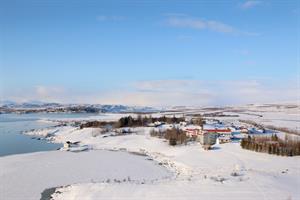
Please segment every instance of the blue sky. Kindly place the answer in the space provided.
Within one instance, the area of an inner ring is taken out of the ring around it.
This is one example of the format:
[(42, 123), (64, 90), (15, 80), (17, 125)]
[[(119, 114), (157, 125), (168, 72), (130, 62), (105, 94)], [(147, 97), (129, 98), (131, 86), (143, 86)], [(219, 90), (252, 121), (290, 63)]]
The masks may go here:
[(141, 105), (215, 105), (289, 101), (293, 101), (299, 98), (299, 19), (299, 1), (211, 1), (180, 0), (168, 1), (78, 1), (11, 1), (1, 0), (0, 5), (0, 20), (1, 26), (0, 45), (0, 96), (2, 100), (7, 99), (18, 101), (36, 100), (69, 103), (103, 103)]

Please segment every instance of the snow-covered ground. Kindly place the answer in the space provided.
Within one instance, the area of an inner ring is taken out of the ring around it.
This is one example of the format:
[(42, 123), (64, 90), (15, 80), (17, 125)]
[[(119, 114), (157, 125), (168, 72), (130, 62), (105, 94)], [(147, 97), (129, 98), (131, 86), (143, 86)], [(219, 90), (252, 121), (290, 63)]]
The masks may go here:
[(250, 105), (252, 106), (247, 106), (237, 107), (228, 111), (225, 110), (223, 113), (229, 115), (239, 115), (239, 117), (221, 117), (217, 119), (225, 120), (223, 119), (232, 120), (238, 120), (236, 119), (245, 120), (249, 120), (254, 121), (261, 124), (267, 125), (271, 125), (277, 127), (283, 127), (288, 128), (292, 130), (296, 130), (300, 131), (300, 106), (291, 106), (291, 107), (280, 105), (282, 106), (276, 105), (271, 105), (267, 106), (259, 105)]
[(219, 113), (225, 115), (229, 116), (216, 116), (210, 117), (223, 121), (225, 120), (230, 122), (240, 120), (249, 120), (254, 121), (261, 124), (267, 125), (271, 125), (277, 127), (283, 127), (288, 128), (292, 130), (296, 130), (300, 131), (300, 105), (296, 103), (289, 104), (263, 104), (261, 105), (257, 104), (239, 106), (221, 107), (206, 108), (202, 108), (183, 110), (175, 112), (164, 113), (170, 115), (176, 114), (177, 116), (181, 116), (184, 114), (187, 116), (195, 114), (213, 114)]
[(300, 131), (300, 110), (299, 113), (292, 113), (272, 112), (244, 112), (240, 113), (232, 112), (224, 112), (224, 114), (232, 115), (236, 114), (240, 116), (238, 117), (218, 117), (217, 119), (230, 121), (235, 120), (249, 120), (254, 121), (257, 123), (267, 125), (271, 125), (279, 128), (280, 127), (286, 127), (292, 130), (296, 130)]
[[(71, 199), (85, 200), (90, 199), (143, 199), (147, 200), (164, 199), (233, 199), (293, 200), (300, 199), (300, 157), (284, 157), (255, 152), (242, 149), (239, 143), (218, 144), (210, 151), (203, 150), (199, 143), (190, 143), (186, 145), (169, 146), (167, 141), (149, 135), (151, 128), (147, 127), (132, 128), (132, 133), (125, 135), (118, 135), (114, 132), (102, 133), (100, 128), (81, 128), (70, 126), (59, 126), (40, 130), (31, 131), (24, 133), (32, 136), (47, 137), (53, 142), (63, 143), (67, 141), (78, 142), (80, 146), (88, 146), (90, 151), (77, 153), (61, 151), (26, 154), (22, 155), (8, 156), (0, 158), (0, 199), (10, 200), (15, 199), (39, 199), (41, 192), (50, 187), (58, 187), (52, 196), (54, 200)], [(275, 107), (249, 108), (236, 108), (233, 112), (232, 107), (223, 113), (228, 114), (239, 114), (240, 118), (232, 117), (220, 117), (219, 120), (227, 120), (229, 123), (238, 119), (264, 120), (268, 117), (272, 122), (272, 126), (280, 114), (280, 121), (290, 120), (289, 124), (276, 124), (282, 126), (291, 126), (297, 130), (298, 117), (297, 108), (282, 109)], [(107, 121), (114, 121), (122, 116), (118, 114), (112, 114), (84, 120), (100, 119)], [(128, 180), (129, 176), (131, 181), (107, 181), (107, 179)], [(188, 112), (191, 114), (207, 112), (198, 110)], [(76, 120), (74, 119), (63, 119), (63, 122)], [(262, 114), (266, 117), (258, 117)], [(179, 112), (178, 117), (183, 115)]]
[(99, 150), (77, 153), (62, 151), (56, 151), (26, 154), (3, 157), (0, 158), (0, 199), (5, 200), (23, 200), (40, 199), (42, 191), (48, 188), (80, 183), (100, 182), (128, 181), (140, 183), (144, 181), (153, 181), (171, 176), (172, 174), (165, 169), (154, 162), (146, 159), (147, 157), (133, 155), (126, 152), (118, 152)]
[(104, 113), (106, 114), (101, 114), (93, 115), (85, 117), (71, 117), (67, 116), (64, 118), (62, 117), (58, 118), (48, 117), (50, 118), (44, 117), (40, 120), (46, 121), (57, 122), (75, 122), (92, 121), (96, 120), (99, 121), (116, 121), (122, 117), (130, 115), (133, 117), (136, 117), (137, 115), (138, 114), (130, 113), (131, 114), (125, 113)]
[(241, 149), (239, 143), (233, 143), (218, 145), (211, 151), (206, 151), (202, 149), (200, 144), (196, 143), (185, 145), (172, 147), (165, 141), (161, 139), (150, 137), (149, 132), (151, 128), (139, 128), (133, 129), (134, 134), (118, 136), (114, 136), (109, 133), (104, 136), (96, 133), (101, 131), (96, 128), (79, 129), (75, 127), (62, 127), (57, 129), (52, 139), (57, 142), (72, 141), (72, 142), (81, 141), (81, 145), (88, 145), (94, 150), (101, 149), (120, 150), (145, 154), (176, 175), (176, 179), (159, 180), (155, 182), (142, 184), (134, 183), (88, 183), (76, 184), (58, 189), (59, 193), (54, 194), (54, 199), (163, 199), (199, 199), (199, 197), (206, 199), (296, 199), (300, 199), (299, 185), (300, 187), (300, 157), (283, 157), (250, 151)]

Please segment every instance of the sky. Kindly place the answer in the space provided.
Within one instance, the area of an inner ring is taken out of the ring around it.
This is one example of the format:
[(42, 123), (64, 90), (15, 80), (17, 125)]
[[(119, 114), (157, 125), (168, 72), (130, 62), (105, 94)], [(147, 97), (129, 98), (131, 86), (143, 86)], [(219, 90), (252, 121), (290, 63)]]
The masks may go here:
[(299, 101), (300, 88), (299, 13), (299, 1), (295, 0), (260, 0), (230, 0), (172, 0), (161, 1), (157, 0), (121, 0), (117, 1), (65, 0), (38, 1), (34, 0), (0, 0), (0, 100), (10, 100), (21, 102), (36, 100), (46, 102), (116, 104), (154, 106), (200, 106)]

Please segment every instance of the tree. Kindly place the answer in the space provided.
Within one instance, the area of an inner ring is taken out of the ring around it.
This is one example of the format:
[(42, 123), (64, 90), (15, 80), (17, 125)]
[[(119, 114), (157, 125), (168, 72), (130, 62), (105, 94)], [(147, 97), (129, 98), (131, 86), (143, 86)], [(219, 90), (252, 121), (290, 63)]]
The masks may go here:
[(175, 138), (170, 138), (169, 141), (169, 145), (174, 146), (177, 144), (177, 139)]

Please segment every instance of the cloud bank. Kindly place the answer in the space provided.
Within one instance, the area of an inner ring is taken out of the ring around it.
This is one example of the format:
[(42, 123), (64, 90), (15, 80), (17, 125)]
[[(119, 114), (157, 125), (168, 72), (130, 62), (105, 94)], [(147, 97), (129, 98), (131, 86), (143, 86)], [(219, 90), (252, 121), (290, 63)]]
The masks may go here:
[(2, 100), (12, 100), (20, 102), (31, 100), (36, 100), (48, 102), (73, 103), (88, 103), (111, 104), (139, 105), (142, 106), (203, 106), (226, 105), (230, 105), (254, 103), (267, 103), (287, 101), (294, 101), (299, 98), (300, 90), (299, 86), (296, 81), (291, 80), (280, 83), (275, 80), (228, 80), (212, 81), (190, 80), (151, 80), (149, 81), (142, 81), (134, 82), (127, 86), (126, 89), (122, 88), (110, 91), (89, 91), (70, 90), (63, 88), (55, 87), (37, 86), (25, 92), (20, 93), (20, 91), (10, 92), (7, 91)]

